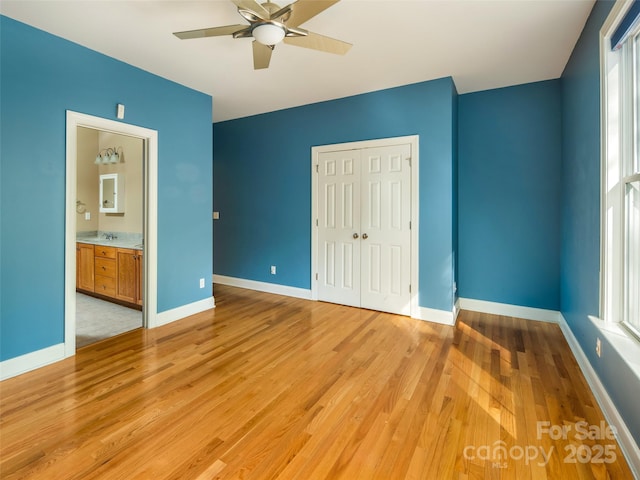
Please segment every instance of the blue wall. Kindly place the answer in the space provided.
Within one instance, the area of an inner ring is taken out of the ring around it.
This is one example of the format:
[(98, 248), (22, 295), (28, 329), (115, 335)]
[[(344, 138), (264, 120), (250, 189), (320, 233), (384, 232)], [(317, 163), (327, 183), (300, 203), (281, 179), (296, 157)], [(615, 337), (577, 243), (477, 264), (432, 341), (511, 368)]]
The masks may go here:
[(459, 121), (459, 97), (455, 86), (452, 92), (453, 124), (454, 128), (453, 137), (452, 184), (453, 197), (452, 212), (453, 217), (452, 222), (453, 256), (453, 269), (454, 281), (456, 285), (456, 291), (454, 291), (454, 304), (459, 296), (459, 289), (457, 285), (459, 277), (459, 131), (458, 127)]
[[(309, 289), (311, 272), (311, 146), (410, 135), (420, 135), (420, 282), (419, 305), (450, 312), (453, 304), (454, 229), (453, 225), (455, 145), (455, 108), (457, 95), (451, 79), (445, 78), (406, 86), (214, 124), (214, 209), (220, 211), (221, 218), (214, 223), (214, 272), (218, 274)], [(269, 274), (269, 265), (277, 265), (279, 273), (275, 277)]]
[(614, 2), (597, 1), (562, 76), (563, 120), (562, 234), (561, 289), (561, 310), (571, 329), (625, 421), (636, 442), (640, 445), (640, 416), (638, 406), (640, 395), (640, 382), (625, 362), (603, 337), (603, 349), (607, 354), (599, 358), (595, 354), (596, 338), (599, 332), (587, 316), (599, 317), (600, 221), (600, 105), (599, 32)]
[(559, 274), (560, 264), (561, 93), (559, 80), (542, 82), (462, 95), (459, 100), (459, 297), (554, 310), (560, 310)]
[(0, 20), (0, 111), (1, 225), (0, 361), (64, 342), (65, 129), (67, 109), (114, 120), (116, 103), (126, 104), (126, 122), (157, 130), (159, 143), (158, 188), (158, 312), (210, 297), (212, 291), (199, 289), (198, 278), (212, 278), (212, 249), (212, 170), (211, 97), (189, 89), (3, 16)]

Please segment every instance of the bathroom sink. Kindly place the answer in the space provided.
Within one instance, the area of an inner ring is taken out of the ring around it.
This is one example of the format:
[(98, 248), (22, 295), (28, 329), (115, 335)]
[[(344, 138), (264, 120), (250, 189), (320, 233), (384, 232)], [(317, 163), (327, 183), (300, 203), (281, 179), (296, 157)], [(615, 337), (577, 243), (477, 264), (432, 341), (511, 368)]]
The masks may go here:
[(117, 239), (109, 240), (105, 238), (97, 237), (81, 237), (76, 239), (76, 241), (81, 242), (96, 243), (105, 244), (112, 243), (112, 242)]

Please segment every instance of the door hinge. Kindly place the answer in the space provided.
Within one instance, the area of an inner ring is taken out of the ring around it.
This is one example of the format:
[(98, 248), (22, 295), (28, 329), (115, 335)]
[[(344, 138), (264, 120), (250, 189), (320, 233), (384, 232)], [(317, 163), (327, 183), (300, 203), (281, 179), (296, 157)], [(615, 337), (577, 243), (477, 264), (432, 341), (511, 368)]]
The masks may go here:
[(319, 226), (319, 222), (317, 218), (315, 221), (316, 226)]
[(315, 274), (315, 279), (318, 280), (318, 273)]
[(407, 157), (406, 161), (407, 159), (409, 163), (410, 166), (412, 162), (412, 157)]
[(412, 223), (410, 220), (409, 224), (409, 228), (411, 231), (412, 227)]
[(411, 284), (409, 284), (409, 291), (411, 294)]
[(316, 172), (319, 173), (319, 164), (316, 164), (315, 167)]

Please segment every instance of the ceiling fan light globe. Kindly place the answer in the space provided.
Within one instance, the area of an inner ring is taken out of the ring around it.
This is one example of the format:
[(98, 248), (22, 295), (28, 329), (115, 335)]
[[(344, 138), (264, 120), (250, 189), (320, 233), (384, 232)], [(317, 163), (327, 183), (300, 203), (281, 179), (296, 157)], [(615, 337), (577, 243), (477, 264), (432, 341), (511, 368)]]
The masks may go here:
[(282, 41), (285, 36), (285, 32), (284, 29), (276, 25), (268, 23), (257, 25), (252, 31), (252, 34), (256, 41), (264, 45), (270, 46), (275, 45)]

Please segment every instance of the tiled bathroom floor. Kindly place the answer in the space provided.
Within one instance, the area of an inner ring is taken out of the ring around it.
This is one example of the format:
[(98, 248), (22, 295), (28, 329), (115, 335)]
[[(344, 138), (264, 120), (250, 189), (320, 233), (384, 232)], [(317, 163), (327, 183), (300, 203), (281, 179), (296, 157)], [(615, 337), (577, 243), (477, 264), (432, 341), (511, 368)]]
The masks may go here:
[(95, 342), (142, 326), (142, 312), (138, 310), (129, 308), (76, 292), (76, 349)]

